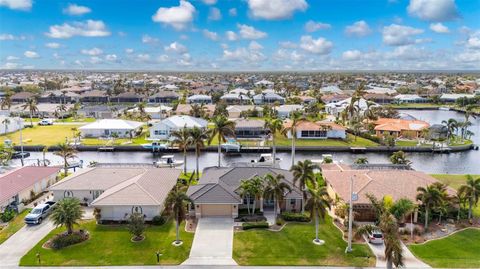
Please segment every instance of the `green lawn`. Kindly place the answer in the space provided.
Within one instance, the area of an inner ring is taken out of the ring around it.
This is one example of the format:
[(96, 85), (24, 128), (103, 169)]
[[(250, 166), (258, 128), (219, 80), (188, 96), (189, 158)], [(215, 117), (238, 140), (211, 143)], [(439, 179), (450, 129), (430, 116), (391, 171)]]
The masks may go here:
[[(431, 176), (457, 190), (461, 185), (466, 183), (467, 175), (459, 174), (432, 174)], [(473, 215), (476, 216), (480, 217), (480, 204), (475, 207), (473, 207)], [(475, 178), (476, 178), (480, 177), (480, 175), (471, 175)]]
[[(355, 136), (351, 135), (352, 134), (347, 134), (347, 140), (335, 139), (296, 139), (296, 146), (333, 146), (356, 147), (374, 147), (379, 145), (371, 140), (369, 140), (358, 136), (355, 142)], [(277, 146), (291, 146), (291, 140), (281, 134), (277, 134), (275, 142)], [(271, 140), (267, 144), (271, 145)]]
[[(45, 145), (50, 146), (55, 145), (59, 143), (64, 142), (66, 137), (71, 138), (73, 137), (73, 133), (71, 129), (75, 127), (77, 128), (82, 125), (54, 125), (48, 126), (35, 126), (31, 128), (26, 128), (22, 131), (23, 145)], [(10, 133), (6, 135), (0, 135), (0, 140), (2, 142), (7, 138), (12, 140), (15, 145), (19, 145), (20, 141), (20, 135), (18, 131), (14, 133)]]
[(14, 234), (24, 226), (25, 226), (24, 219), (24, 218), (30, 211), (30, 209), (26, 209), (9, 222), (8, 226), (7, 226), (1, 230), (0, 231), (0, 244), (1, 244), (7, 240), (8, 238)]
[(410, 245), (409, 248), (414, 254), (432, 267), (451, 268), (480, 268), (480, 230), (471, 228), (454, 234), (445, 238), (439, 240), (435, 240), (419, 245)]
[(81, 225), (81, 229), (87, 229), (90, 233), (90, 239), (85, 242), (59, 250), (44, 249), (42, 246), (50, 237), (65, 230), (61, 227), (54, 230), (42, 240), (21, 259), (20, 266), (38, 266), (36, 253), (40, 253), (43, 266), (96, 266), (119, 265), (152, 265), (156, 264), (156, 250), (160, 251), (163, 255), (161, 257), (161, 264), (167, 264), (176, 265), (181, 263), (188, 258), (193, 238), (193, 234), (184, 231), (184, 225), (180, 226), (181, 238), (184, 242), (182, 246), (176, 247), (171, 244), (175, 238), (175, 226), (174, 222), (170, 221), (161, 226), (149, 226), (145, 233), (146, 237), (145, 241), (134, 243), (130, 241), (132, 236), (128, 231), (127, 225), (97, 225), (93, 222), (88, 222)]
[(325, 223), (320, 225), (319, 234), (320, 239), (325, 240), (325, 244), (321, 246), (311, 243), (315, 236), (314, 224), (290, 223), (279, 232), (258, 229), (235, 232), (234, 241), (233, 258), (241, 265), (293, 266), (308, 265), (337, 266), (350, 266), (363, 267), (375, 265), (375, 257), (371, 252), (367, 245), (358, 244), (354, 244), (352, 253), (348, 254), (344, 253), (347, 244), (342, 238), (341, 232), (332, 224), (331, 218), (327, 218)]

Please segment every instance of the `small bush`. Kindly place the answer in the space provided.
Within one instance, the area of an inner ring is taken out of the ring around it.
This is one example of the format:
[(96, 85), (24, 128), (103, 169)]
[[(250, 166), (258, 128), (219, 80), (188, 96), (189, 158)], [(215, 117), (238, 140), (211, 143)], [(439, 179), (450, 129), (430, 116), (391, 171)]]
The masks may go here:
[(235, 221), (240, 222), (253, 222), (266, 221), (266, 218), (263, 216), (259, 215), (256, 215), (252, 216), (240, 216), (235, 219)]
[(8, 222), (14, 218), (15, 216), (15, 212), (14, 210), (9, 208), (10, 209), (6, 209), (1, 215), (0, 213), (0, 218), (2, 221), (3, 222)]
[(285, 224), (285, 220), (284, 219), (279, 217), (279, 218), (276, 219), (276, 225), (281, 226), (284, 224)]
[(166, 223), (166, 218), (164, 216), (156, 215), (158, 216), (154, 216), (152, 220), (152, 224), (155, 225), (160, 226)]
[(265, 229), (269, 228), (269, 224), (265, 221), (261, 221), (259, 222), (246, 222), (242, 224), (243, 231), (244, 230), (246, 230), (258, 228)]
[(284, 212), (283, 214), (282, 212), (282, 217), (285, 221), (304, 222), (310, 222), (310, 218), (307, 214), (303, 213), (298, 213)]
[(72, 245), (77, 244), (85, 240), (85, 236), (79, 233), (73, 233), (69, 235), (63, 234), (59, 235), (52, 239), (51, 246), (54, 249), (59, 249)]

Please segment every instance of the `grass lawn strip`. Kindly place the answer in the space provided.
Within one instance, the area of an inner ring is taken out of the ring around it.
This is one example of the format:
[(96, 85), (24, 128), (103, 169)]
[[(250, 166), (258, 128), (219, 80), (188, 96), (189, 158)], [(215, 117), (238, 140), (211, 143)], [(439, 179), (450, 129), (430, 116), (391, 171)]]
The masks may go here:
[(413, 245), (408, 245), (413, 254), (428, 264), (433, 267), (448, 268), (480, 268), (480, 229), (468, 228), (441, 239), (436, 240), (432, 240), (423, 244)]
[(348, 254), (344, 252), (347, 244), (342, 238), (341, 232), (335, 227), (330, 218), (327, 218), (325, 223), (320, 223), (319, 234), (319, 238), (326, 241), (321, 247), (312, 243), (315, 235), (314, 223), (288, 223), (281, 231), (277, 232), (257, 229), (235, 232), (234, 241), (233, 258), (241, 265), (259, 265), (276, 266), (289, 265), (293, 266), (306, 265), (339, 266), (354, 266), (363, 267), (375, 265), (375, 257), (366, 244), (354, 244), (352, 253)]
[(162, 255), (160, 259), (160, 264), (171, 265), (178, 265), (188, 258), (193, 239), (194, 234), (186, 232), (183, 223), (180, 228), (181, 238), (185, 244), (179, 247), (172, 246), (175, 236), (175, 223), (171, 220), (161, 226), (148, 226), (145, 233), (146, 237), (144, 241), (134, 243), (130, 241), (132, 235), (129, 233), (127, 225), (98, 225), (91, 221), (80, 224), (80, 228), (90, 231), (90, 239), (77, 245), (73, 245), (59, 250), (45, 249), (41, 246), (49, 239), (66, 229), (62, 228), (57, 228), (44, 238), (21, 259), (20, 266), (38, 266), (36, 253), (40, 253), (43, 266), (86, 266), (129, 265), (152, 265), (156, 264), (156, 250), (160, 251)]
[(9, 222), (7, 226), (0, 230), (0, 244), (1, 244), (7, 240), (8, 238), (14, 234), (23, 227), (25, 226), (24, 219), (24, 217), (31, 211), (28, 209), (26, 209), (19, 214), (13, 219)]

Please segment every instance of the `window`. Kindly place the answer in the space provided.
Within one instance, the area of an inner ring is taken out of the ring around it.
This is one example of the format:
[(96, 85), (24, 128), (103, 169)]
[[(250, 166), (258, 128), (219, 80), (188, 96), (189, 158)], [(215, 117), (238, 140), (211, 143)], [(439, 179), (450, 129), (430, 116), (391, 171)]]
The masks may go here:
[(319, 130), (305, 130), (301, 131), (301, 137), (308, 138), (323, 138), (327, 137), (327, 131)]
[(291, 199), (290, 202), (291, 205), (294, 206), (296, 205), (296, 200), (295, 199)]

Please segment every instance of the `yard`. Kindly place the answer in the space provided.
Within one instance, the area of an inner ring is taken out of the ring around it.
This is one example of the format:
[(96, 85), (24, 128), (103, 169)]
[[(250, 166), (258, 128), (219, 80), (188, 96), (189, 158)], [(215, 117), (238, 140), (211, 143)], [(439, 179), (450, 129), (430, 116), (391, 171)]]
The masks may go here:
[[(432, 176), (443, 183), (447, 184), (448, 185), (456, 190), (463, 184), (465, 184), (467, 179), (467, 175), (459, 174), (433, 174), (430, 176)], [(480, 204), (473, 208), (473, 215), (479, 217), (480, 217)], [(477, 178), (480, 177), (480, 175), (472, 175), (473, 178)]]
[(410, 245), (409, 248), (414, 254), (416, 256), (421, 259), (432, 267), (451, 268), (480, 268), (480, 230), (478, 229), (471, 228), (459, 232), (442, 239), (430, 241), (424, 244), (416, 245)]
[[(347, 140), (335, 139), (296, 139), (295, 144), (297, 146), (333, 146), (356, 147), (373, 147), (378, 146), (378, 144), (370, 140), (361, 137), (357, 137), (356, 142), (354, 136), (350, 134), (347, 134)], [(277, 134), (276, 137), (276, 142), (275, 140), (277, 146), (291, 146), (291, 140), (281, 134)], [(267, 144), (271, 144), (270, 140)]]
[[(23, 129), (22, 133), (23, 145), (45, 145), (50, 146), (55, 145), (59, 143), (65, 142), (67, 136), (70, 140), (73, 136), (72, 128), (77, 128), (82, 125), (67, 125), (55, 124), (50, 126), (35, 126), (31, 128), (27, 128)], [(4, 135), (0, 135), (0, 141), (4, 141), (6, 139), (11, 139), (15, 145), (20, 145), (20, 134), (17, 130), (17, 132)]]
[(319, 233), (320, 239), (325, 240), (325, 244), (320, 246), (312, 243), (315, 235), (314, 223), (291, 223), (287, 224), (280, 232), (256, 229), (252, 230), (235, 232), (234, 241), (233, 257), (240, 265), (291, 266), (309, 265), (336, 266), (341, 266), (370, 267), (375, 265), (375, 257), (371, 252), (367, 245), (359, 244), (354, 244), (352, 254), (344, 254), (347, 244), (342, 238), (342, 234), (333, 224), (331, 218), (327, 218), (325, 223), (320, 224)]
[(24, 226), (25, 226), (24, 219), (24, 217), (31, 211), (28, 209), (22, 212), (9, 222), (7, 226), (0, 230), (0, 244), (1, 244), (7, 240), (8, 238), (14, 234)]
[(90, 231), (90, 239), (85, 242), (59, 250), (44, 249), (42, 246), (50, 237), (65, 230), (62, 228), (58, 228), (52, 231), (48, 236), (43, 239), (21, 259), (20, 266), (33, 266), (38, 265), (36, 254), (40, 253), (41, 261), (43, 266), (100, 266), (131, 265), (156, 265), (156, 252), (159, 251), (162, 255), (160, 258), (160, 264), (176, 265), (181, 263), (188, 258), (193, 239), (194, 234), (185, 232), (183, 225), (180, 227), (181, 238), (184, 242), (183, 246), (177, 247), (171, 245), (175, 238), (175, 225), (172, 220), (161, 226), (149, 226), (146, 230), (146, 240), (134, 243), (130, 241), (131, 236), (126, 225), (97, 225), (91, 221), (82, 224), (80, 228)]

